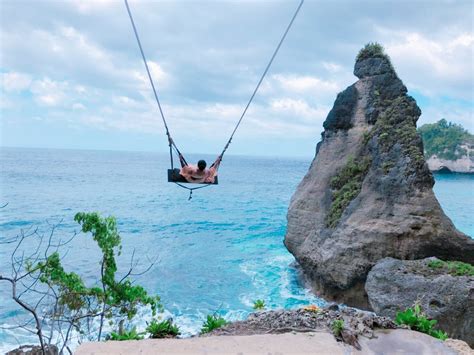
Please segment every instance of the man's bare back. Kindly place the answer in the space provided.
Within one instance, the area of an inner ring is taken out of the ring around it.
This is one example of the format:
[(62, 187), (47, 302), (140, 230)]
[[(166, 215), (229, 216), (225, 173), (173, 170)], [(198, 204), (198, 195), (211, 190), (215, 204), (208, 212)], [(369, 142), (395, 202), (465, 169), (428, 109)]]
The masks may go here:
[(200, 160), (197, 165), (188, 164), (183, 166), (180, 171), (180, 175), (182, 175), (188, 182), (193, 183), (214, 183), (215, 179), (217, 175), (217, 170), (220, 163), (221, 159), (222, 158), (218, 157), (215, 163), (211, 165), (209, 169), (206, 168), (206, 163), (204, 160)]

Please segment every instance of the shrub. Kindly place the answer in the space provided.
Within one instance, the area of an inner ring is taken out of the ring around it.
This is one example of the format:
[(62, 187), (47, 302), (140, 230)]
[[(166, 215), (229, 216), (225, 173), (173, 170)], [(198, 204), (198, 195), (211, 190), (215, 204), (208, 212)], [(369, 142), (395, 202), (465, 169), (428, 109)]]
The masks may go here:
[(344, 327), (344, 321), (340, 319), (339, 319), (332, 321), (332, 326), (331, 326), (333, 334), (336, 336), (340, 336), (342, 331)]
[(216, 315), (218, 314), (214, 314), (212, 315), (208, 315), (206, 320), (203, 325), (201, 331), (202, 334), (211, 332), (213, 330), (221, 327), (229, 323), (226, 320), (220, 316)]
[(108, 340), (116, 341), (137, 340), (142, 340), (143, 338), (143, 333), (139, 333), (136, 331), (136, 327), (133, 327), (131, 330), (127, 331), (126, 330), (121, 332), (112, 332), (109, 337)]
[(359, 52), (356, 59), (357, 61), (365, 59), (371, 57), (387, 57), (387, 55), (385, 54), (383, 46), (378, 43), (374, 42), (369, 42), (371, 43), (366, 44)]
[(450, 274), (457, 276), (474, 276), (474, 266), (470, 264), (462, 262), (456, 261), (447, 261), (437, 260), (433, 260), (428, 263), (428, 267), (438, 269), (442, 268), (446, 268)]
[(265, 307), (266, 306), (264, 300), (258, 299), (255, 302), (254, 300), (253, 308), (256, 310), (263, 310)]
[(154, 319), (147, 325), (146, 331), (150, 334), (150, 338), (166, 338), (175, 337), (180, 334), (179, 327), (174, 324), (172, 320), (166, 320), (159, 322)]
[(428, 319), (424, 313), (423, 313), (419, 304), (415, 304), (413, 308), (408, 308), (402, 312), (397, 312), (395, 322), (400, 325), (407, 325), (410, 329), (422, 332), (444, 341), (448, 337), (447, 333), (446, 333), (441, 330), (434, 329), (434, 327), (437, 323), (437, 321)]

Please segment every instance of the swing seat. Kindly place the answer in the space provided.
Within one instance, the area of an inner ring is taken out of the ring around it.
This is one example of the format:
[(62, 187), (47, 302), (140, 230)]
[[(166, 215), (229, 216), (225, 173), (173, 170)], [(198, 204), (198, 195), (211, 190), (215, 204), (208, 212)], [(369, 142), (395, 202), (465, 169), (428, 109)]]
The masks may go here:
[[(174, 168), (176, 169), (168, 169), (168, 182), (177, 183), (183, 183), (194, 184), (189, 182), (181, 175), (180, 174), (180, 169)], [(196, 184), (212, 185), (217, 185), (218, 183), (218, 178), (216, 175), (213, 183), (193, 183)]]

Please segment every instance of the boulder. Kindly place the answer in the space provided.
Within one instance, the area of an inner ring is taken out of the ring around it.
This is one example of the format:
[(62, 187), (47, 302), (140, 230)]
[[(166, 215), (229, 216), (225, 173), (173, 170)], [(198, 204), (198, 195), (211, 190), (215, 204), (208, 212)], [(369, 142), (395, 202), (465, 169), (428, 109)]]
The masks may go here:
[(41, 347), (42, 346), (34, 345), (22, 345), (17, 348), (6, 353), (5, 355), (58, 355), (59, 353), (58, 348), (54, 345), (45, 345), (45, 351), (44, 353)]
[(406, 261), (390, 258), (383, 258), (371, 270), (368, 275), (365, 287), (368, 297), (371, 306), (377, 314), (394, 318), (397, 312), (413, 306), (417, 302), (427, 317), (438, 321), (437, 327), (447, 332), (450, 337), (465, 340), (469, 345), (474, 346), (474, 276), (465, 275), (460, 277), (454, 272), (443, 266), (443, 262), (436, 258), (430, 258)]
[(324, 131), (314, 159), (306, 175), (301, 182), (291, 200), (287, 216), (288, 224), (284, 243), (302, 267), (317, 293), (328, 299), (363, 308), (370, 308), (364, 286), (368, 272), (379, 260), (388, 257), (403, 259), (418, 259), (434, 256), (447, 260), (458, 260), (474, 263), (474, 240), (457, 230), (451, 221), (443, 212), (433, 192), (434, 179), (424, 159), (422, 141), (416, 130), (416, 124), (421, 112), (414, 99), (407, 95), (407, 89), (397, 75), (388, 57), (381, 51), (365, 47), (359, 55), (353, 73), (360, 79), (338, 95), (333, 107), (324, 123)]

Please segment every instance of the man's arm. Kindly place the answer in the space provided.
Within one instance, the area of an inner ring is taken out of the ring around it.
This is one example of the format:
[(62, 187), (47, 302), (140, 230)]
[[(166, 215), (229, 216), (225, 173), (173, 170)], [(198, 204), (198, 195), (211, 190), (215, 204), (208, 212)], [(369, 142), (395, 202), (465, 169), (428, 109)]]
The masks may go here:
[(216, 172), (222, 160), (222, 156), (220, 154), (216, 159), (216, 160), (211, 166), (209, 169), (209, 170), (214, 169)]
[(182, 168), (187, 167), (188, 165), (185, 159), (181, 153), (180, 152), (179, 157), (180, 163)]
[(206, 179), (206, 182), (214, 183), (215, 176), (217, 176), (217, 171), (221, 162), (223, 156), (219, 155), (216, 160), (211, 166), (209, 169), (209, 173)]

